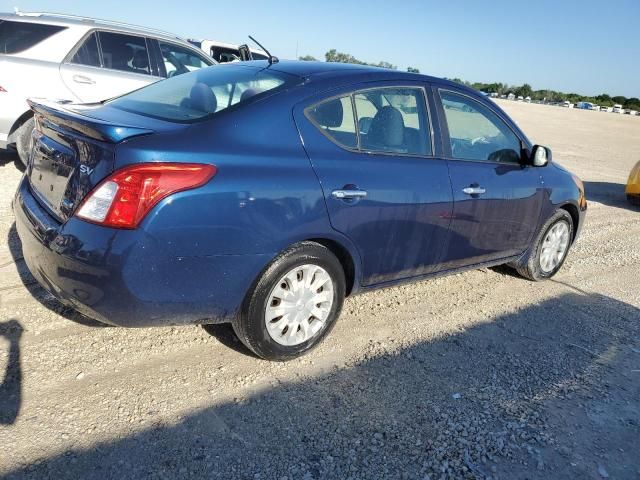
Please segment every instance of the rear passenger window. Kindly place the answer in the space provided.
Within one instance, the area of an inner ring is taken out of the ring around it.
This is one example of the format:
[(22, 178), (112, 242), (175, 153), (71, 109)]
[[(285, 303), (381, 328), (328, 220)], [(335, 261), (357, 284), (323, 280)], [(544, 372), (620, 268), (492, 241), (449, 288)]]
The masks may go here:
[(519, 163), (521, 156), (521, 144), (519, 139), (503, 120), (498, 117), (493, 111), (480, 103), (466, 96), (447, 91), (441, 91), (440, 95), (448, 127), (452, 157), (458, 159)]
[(150, 74), (150, 63), (145, 38), (131, 35), (127, 35), (108, 32), (100, 32), (99, 35), (103, 59), (103, 67), (126, 72), (142, 74)]
[(423, 90), (418, 88), (382, 88), (368, 90), (356, 93), (354, 97), (360, 136), (360, 148), (366, 151), (418, 155), (431, 155), (430, 129)]
[(336, 143), (342, 146), (350, 148), (357, 148), (357, 138), (351, 100), (351, 96), (347, 95), (342, 97), (331, 99), (315, 105), (306, 110), (307, 117), (328, 137)]
[(78, 49), (70, 61), (70, 63), (81, 65), (100, 67), (100, 63), (96, 33), (92, 33), (83, 43)]
[[(323, 133), (339, 145), (368, 152), (429, 156), (432, 152), (429, 118), (422, 88), (402, 87), (361, 90), (353, 94), (325, 101), (308, 108), (305, 113)], [(355, 107), (356, 119), (352, 114)]]

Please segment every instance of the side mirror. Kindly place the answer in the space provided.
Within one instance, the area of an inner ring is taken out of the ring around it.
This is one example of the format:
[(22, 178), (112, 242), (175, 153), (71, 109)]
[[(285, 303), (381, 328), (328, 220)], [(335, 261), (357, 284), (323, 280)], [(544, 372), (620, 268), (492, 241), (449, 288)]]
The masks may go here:
[(535, 145), (532, 150), (530, 157), (530, 162), (532, 166), (539, 167), (544, 167), (550, 162), (552, 158), (552, 154), (550, 149), (541, 145)]

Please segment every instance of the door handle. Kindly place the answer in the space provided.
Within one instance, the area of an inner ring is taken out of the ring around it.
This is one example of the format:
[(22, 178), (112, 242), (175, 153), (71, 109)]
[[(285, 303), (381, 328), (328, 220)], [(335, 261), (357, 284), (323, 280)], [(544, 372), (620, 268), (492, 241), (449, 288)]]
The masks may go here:
[(485, 193), (486, 193), (486, 189), (485, 189), (481, 187), (473, 187), (469, 186), (471, 187), (467, 187), (462, 190), (464, 194), (471, 195), (481, 195)]
[(82, 75), (73, 75), (73, 79), (76, 83), (85, 84), (95, 84), (96, 82), (90, 78)]
[(367, 196), (367, 191), (354, 189), (343, 189), (337, 190), (332, 191), (332, 196), (337, 199), (358, 199), (363, 198)]

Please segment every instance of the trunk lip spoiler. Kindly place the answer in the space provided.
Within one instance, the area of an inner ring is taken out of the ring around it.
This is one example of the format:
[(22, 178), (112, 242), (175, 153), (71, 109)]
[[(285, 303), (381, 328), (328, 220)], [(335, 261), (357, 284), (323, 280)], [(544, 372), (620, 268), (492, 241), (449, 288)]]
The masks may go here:
[(96, 140), (112, 143), (119, 143), (130, 138), (155, 133), (154, 130), (129, 125), (117, 124), (86, 115), (70, 109), (64, 104), (42, 99), (28, 99), (27, 101), (34, 114), (41, 115), (49, 123), (68, 129)]

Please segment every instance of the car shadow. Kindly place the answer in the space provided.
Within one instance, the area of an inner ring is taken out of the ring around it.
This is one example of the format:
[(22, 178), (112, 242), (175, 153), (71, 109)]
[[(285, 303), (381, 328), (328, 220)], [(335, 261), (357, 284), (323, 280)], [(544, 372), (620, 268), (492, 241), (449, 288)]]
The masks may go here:
[(14, 223), (9, 230), (7, 237), (7, 241), (12, 259), (16, 266), (21, 282), (31, 295), (35, 299), (46, 308), (67, 319), (84, 326), (106, 328), (111, 326), (85, 316), (70, 307), (63, 304), (41, 286), (36, 280), (30, 272), (24, 261), (21, 241), (17, 233), (15, 223)]
[(24, 164), (20, 160), (16, 151), (11, 149), (6, 150), (0, 150), (0, 166), (2, 166), (13, 162), (15, 166), (19, 171), (24, 172), (25, 168)]
[(10, 425), (14, 423), (18, 417), (21, 405), (22, 393), (22, 374), (20, 354), (20, 339), (23, 332), (23, 327), (17, 320), (13, 319), (6, 322), (0, 322), (0, 339), (4, 338), (9, 343), (6, 367), (4, 374), (0, 379), (0, 425)]
[(223, 323), (219, 324), (208, 324), (202, 325), (203, 329), (226, 347), (231, 349), (239, 353), (258, 359), (259, 357), (250, 350), (240, 341), (235, 333), (231, 324), (229, 323)]
[[(593, 424), (565, 444), (558, 444), (548, 426), (546, 409), (562, 398), (565, 409), (574, 395), (580, 403), (602, 398), (601, 390), (613, 382), (607, 375), (622, 371), (622, 355), (640, 341), (639, 308), (608, 297), (570, 292), (465, 329), (411, 344), (399, 330), (394, 340), (370, 341), (357, 360), (337, 365), (320, 373), (307, 371), (308, 359), (295, 360), (275, 369), (265, 363), (265, 386), (234, 392), (234, 400), (212, 401), (209, 406), (182, 417), (177, 424), (158, 417), (147, 429), (88, 446), (86, 437), (69, 442), (82, 445), (10, 470), (7, 478), (236, 478), (243, 479), (398, 478), (593, 478), (593, 459), (572, 466), (560, 450), (564, 446), (572, 452), (599, 450), (609, 439), (596, 437), (614, 431), (609, 423)], [(628, 383), (620, 387), (633, 406), (615, 413), (616, 433), (631, 440), (620, 449), (612, 448), (609, 475), (613, 478), (634, 478), (640, 441), (633, 418), (640, 388)], [(516, 468), (527, 470), (523, 475), (509, 475)], [(564, 411), (561, 418), (576, 420)], [(590, 428), (595, 439), (588, 440)]]
[(584, 181), (586, 201), (593, 200), (608, 206), (623, 208), (636, 211), (640, 211), (640, 207), (635, 206), (628, 202), (625, 193), (625, 184), (606, 182), (590, 182)]

